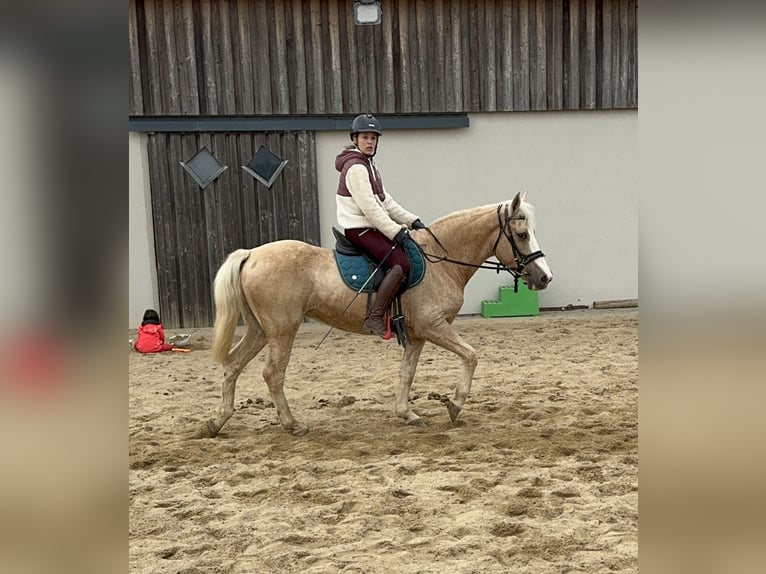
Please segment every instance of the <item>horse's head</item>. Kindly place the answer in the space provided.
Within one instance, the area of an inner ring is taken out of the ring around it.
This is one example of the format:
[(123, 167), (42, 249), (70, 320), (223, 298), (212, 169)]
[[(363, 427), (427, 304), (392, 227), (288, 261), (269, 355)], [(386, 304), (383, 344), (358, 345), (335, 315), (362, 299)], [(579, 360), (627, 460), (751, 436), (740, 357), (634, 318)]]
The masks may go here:
[[(505, 202), (498, 207), (498, 218), (501, 232), (495, 246), (495, 255), (497, 259), (509, 268), (515, 270), (523, 281), (527, 284), (530, 290), (540, 290), (545, 289), (552, 279), (552, 273), (539, 246), (535, 236), (535, 222), (533, 206), (526, 201), (527, 191), (522, 194), (517, 193), (509, 205)], [(503, 234), (508, 241), (500, 240)]]

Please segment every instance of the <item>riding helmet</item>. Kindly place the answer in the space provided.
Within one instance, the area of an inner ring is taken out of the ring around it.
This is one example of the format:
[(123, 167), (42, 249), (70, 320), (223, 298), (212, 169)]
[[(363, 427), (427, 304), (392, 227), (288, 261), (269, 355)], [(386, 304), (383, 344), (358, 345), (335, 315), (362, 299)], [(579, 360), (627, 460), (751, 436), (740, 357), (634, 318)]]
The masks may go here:
[(358, 115), (353, 121), (351, 125), (350, 136), (353, 141), (353, 135), (363, 132), (372, 132), (380, 136), (382, 135), (382, 130), (379, 121), (370, 113)]

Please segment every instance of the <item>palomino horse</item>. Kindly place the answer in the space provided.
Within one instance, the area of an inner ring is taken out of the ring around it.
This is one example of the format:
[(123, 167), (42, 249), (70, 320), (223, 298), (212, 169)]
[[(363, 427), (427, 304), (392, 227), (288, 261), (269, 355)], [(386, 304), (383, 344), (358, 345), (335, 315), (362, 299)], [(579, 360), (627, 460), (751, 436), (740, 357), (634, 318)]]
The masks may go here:
[[(308, 427), (296, 420), (290, 410), (283, 389), (284, 379), (294, 340), (304, 317), (310, 317), (349, 332), (361, 334), (367, 297), (359, 297), (348, 307), (356, 293), (343, 283), (331, 251), (295, 240), (280, 240), (247, 250), (239, 249), (230, 254), (217, 273), (214, 284), (216, 311), (213, 350), (214, 359), (223, 364), (222, 402), (216, 417), (207, 421), (200, 432), (202, 436), (215, 436), (233, 413), (236, 380), (245, 366), (268, 344), (268, 354), (263, 374), (282, 426), (296, 436), (307, 433)], [(468, 281), (488, 257), (494, 256), (500, 265), (522, 279), (533, 290), (545, 289), (553, 277), (534, 235), (534, 214), (524, 192), (511, 201), (459, 211), (435, 220), (427, 230), (413, 231), (412, 236), (426, 254), (440, 253), (440, 260), (429, 264), (422, 281), (401, 297), (411, 342), (404, 348), (395, 413), (411, 425), (422, 425), (423, 421), (409, 406), (409, 393), (419, 357), (426, 341), (457, 354), (462, 361), (462, 374), (453, 398), (447, 404), (449, 417), (454, 423), (468, 397), (477, 360), (477, 353), (451, 326), (463, 303), (464, 290)], [(235, 330), (240, 314), (244, 320), (246, 332), (232, 349)]]

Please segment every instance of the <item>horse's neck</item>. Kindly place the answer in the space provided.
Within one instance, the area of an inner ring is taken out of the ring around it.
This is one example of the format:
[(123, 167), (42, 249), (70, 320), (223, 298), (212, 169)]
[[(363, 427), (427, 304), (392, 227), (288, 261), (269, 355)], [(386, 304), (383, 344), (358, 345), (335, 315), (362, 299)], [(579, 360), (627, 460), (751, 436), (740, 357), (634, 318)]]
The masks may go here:
[[(496, 210), (496, 206), (485, 206), (455, 213), (438, 220), (431, 225), (432, 232), (436, 235), (447, 252), (446, 256), (450, 259), (470, 264), (466, 266), (453, 264), (452, 274), (460, 280), (465, 285), (477, 270), (473, 265), (479, 265), (489, 258), (493, 253), (493, 249), (499, 229)], [(444, 256), (443, 251), (434, 243), (429, 252), (435, 255)]]

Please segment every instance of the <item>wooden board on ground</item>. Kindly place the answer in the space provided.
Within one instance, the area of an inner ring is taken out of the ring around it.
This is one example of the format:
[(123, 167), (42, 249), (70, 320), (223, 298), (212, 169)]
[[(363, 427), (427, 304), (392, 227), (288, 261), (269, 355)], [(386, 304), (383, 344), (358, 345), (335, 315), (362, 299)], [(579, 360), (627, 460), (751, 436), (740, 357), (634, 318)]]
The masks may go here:
[(638, 299), (624, 299), (622, 300), (616, 300), (594, 301), (593, 306), (594, 309), (605, 309), (628, 308), (638, 307)]

